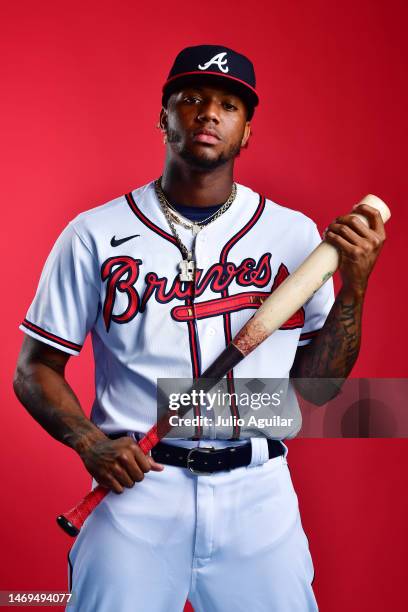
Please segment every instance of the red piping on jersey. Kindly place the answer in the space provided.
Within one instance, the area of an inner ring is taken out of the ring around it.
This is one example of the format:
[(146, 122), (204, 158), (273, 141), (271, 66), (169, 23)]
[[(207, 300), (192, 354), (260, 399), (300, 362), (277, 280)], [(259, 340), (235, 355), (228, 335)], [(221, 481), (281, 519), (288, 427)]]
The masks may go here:
[[(229, 240), (224, 246), (221, 252), (220, 259), (220, 264), (225, 265), (230, 250), (245, 234), (249, 232), (259, 219), (265, 207), (265, 198), (261, 194), (259, 197), (259, 204), (252, 218), (244, 225), (242, 229)], [(227, 373), (227, 380), (228, 390), (231, 394), (231, 415), (236, 417), (234, 420), (233, 439), (239, 439), (240, 435), (240, 426), (237, 424), (239, 416), (239, 411), (236, 404), (234, 383), (233, 376), (233, 370)], [(224, 322), (224, 330), (227, 347), (232, 341), (231, 323), (230, 314), (225, 312), (223, 316)], [(221, 292), (223, 298), (228, 298), (228, 288), (227, 288)]]
[[(193, 283), (189, 283), (190, 295), (186, 300), (186, 305), (183, 307), (187, 309), (194, 315), (187, 321), (189, 336), (189, 341), (193, 375), (193, 379), (197, 379), (200, 375), (201, 372), (200, 367), (200, 361), (198, 353), (197, 338), (197, 334), (198, 334), (195, 322), (195, 305), (194, 301), (195, 295), (195, 282)], [(195, 433), (193, 439), (200, 439), (202, 435), (201, 419), (198, 418), (195, 427)], [(194, 416), (199, 418), (201, 415), (201, 409), (199, 404), (194, 404)]]
[(150, 229), (172, 243), (182, 252), (174, 236), (159, 227), (147, 218), (137, 206), (133, 196), (132, 192), (127, 193), (129, 194), (125, 194), (126, 199), (130, 207), (136, 216)]
[(39, 335), (65, 347), (79, 352), (82, 348), (82, 345), (76, 344), (51, 333), (25, 319), (22, 323), (23, 326)]
[(184, 320), (188, 323), (188, 327), (190, 336), (190, 346), (191, 356), (193, 367), (193, 379), (198, 378), (200, 374), (200, 366), (199, 362), (197, 346), (197, 342), (194, 323), (195, 317), (194, 289), (193, 283), (190, 283), (190, 296), (186, 300), (185, 305), (181, 307), (187, 310), (191, 315), (189, 318)]
[[(184, 256), (174, 236), (168, 233), (160, 228), (146, 217), (138, 207), (131, 191), (125, 195), (127, 202), (131, 209), (141, 222), (158, 235), (175, 245), (183, 256)], [(200, 373), (199, 360), (197, 346), (196, 330), (195, 328), (194, 321), (187, 321), (188, 327), (189, 341), (192, 365), (193, 378), (199, 377)], [(191, 295), (186, 298), (185, 306), (188, 308), (194, 307), (194, 286), (191, 284)]]
[(229, 240), (223, 248), (220, 258), (220, 263), (225, 263), (227, 259), (230, 249), (251, 229), (259, 219), (265, 207), (265, 200), (264, 196), (260, 195), (260, 199), (258, 207), (253, 216), (243, 228)]

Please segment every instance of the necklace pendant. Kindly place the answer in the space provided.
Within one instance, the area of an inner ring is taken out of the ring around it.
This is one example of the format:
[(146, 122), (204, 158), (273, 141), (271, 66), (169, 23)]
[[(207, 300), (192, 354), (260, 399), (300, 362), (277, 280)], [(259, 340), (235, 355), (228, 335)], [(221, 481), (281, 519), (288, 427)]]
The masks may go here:
[(193, 260), (189, 260), (183, 259), (179, 265), (180, 272), (179, 277), (180, 280), (186, 282), (193, 282), (195, 279), (195, 263)]

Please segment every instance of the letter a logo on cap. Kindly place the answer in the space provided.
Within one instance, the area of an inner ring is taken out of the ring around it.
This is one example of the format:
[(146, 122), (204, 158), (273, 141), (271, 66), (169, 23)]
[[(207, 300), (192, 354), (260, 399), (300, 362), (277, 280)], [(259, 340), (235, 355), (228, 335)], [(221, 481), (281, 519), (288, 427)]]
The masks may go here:
[(224, 59), (227, 53), (223, 52), (218, 54), (211, 58), (208, 62), (203, 65), (198, 65), (199, 70), (207, 70), (211, 65), (215, 64), (218, 66), (219, 70), (225, 73), (227, 73), (229, 70), (228, 66), (226, 66), (227, 62), (226, 58)]

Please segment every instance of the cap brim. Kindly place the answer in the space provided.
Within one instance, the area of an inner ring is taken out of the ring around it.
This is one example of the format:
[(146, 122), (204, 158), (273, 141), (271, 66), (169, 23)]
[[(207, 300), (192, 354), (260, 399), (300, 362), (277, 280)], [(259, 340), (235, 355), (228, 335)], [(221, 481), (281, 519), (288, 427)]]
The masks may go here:
[(162, 99), (163, 105), (166, 105), (168, 99), (172, 92), (179, 86), (190, 81), (195, 81), (197, 77), (204, 78), (210, 77), (215, 80), (219, 80), (224, 83), (229, 82), (233, 87), (237, 94), (243, 97), (245, 102), (252, 107), (259, 105), (259, 98), (256, 90), (247, 83), (235, 77), (230, 76), (226, 74), (221, 74), (218, 72), (204, 71), (192, 71), (190, 72), (180, 73), (167, 80), (163, 86), (162, 91), (163, 94)]

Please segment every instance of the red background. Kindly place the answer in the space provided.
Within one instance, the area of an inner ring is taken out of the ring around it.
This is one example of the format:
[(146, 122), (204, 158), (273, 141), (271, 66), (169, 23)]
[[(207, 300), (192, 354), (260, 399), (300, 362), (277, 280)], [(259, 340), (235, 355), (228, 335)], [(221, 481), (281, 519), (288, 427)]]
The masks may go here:
[[(1, 511), (1, 589), (66, 590), (66, 553), (72, 542), (55, 526), (54, 517), (88, 491), (90, 481), (77, 456), (45, 434), (18, 403), (12, 394), (11, 379), (22, 336), (17, 327), (32, 299), (45, 258), (58, 234), (73, 216), (149, 181), (161, 173), (164, 148), (156, 125), (160, 108), (160, 87), (177, 52), (186, 45), (205, 43), (222, 43), (249, 55), (255, 63), (261, 103), (253, 122), (253, 139), (237, 164), (236, 179), (282, 204), (302, 211), (315, 219), (321, 229), (370, 191), (388, 202), (394, 214), (388, 226), (388, 240), (372, 277), (364, 311), (363, 347), (352, 376), (407, 377), (404, 331), (406, 261), (404, 247), (407, 125), (406, 36), (406, 3), (400, 0), (280, 2), (191, 3), (125, 2), (49, 2), (11, 2), (2, 8), (1, 59), (2, 209), (2, 353), (1, 357), (3, 500)], [(297, 440), (290, 443), (291, 469), (316, 569), (315, 592), (322, 611), (407, 610), (406, 517), (408, 513), (406, 487), (408, 452), (406, 440)], [(88, 412), (92, 399), (92, 363), (89, 343), (79, 359), (70, 359), (69, 378)]]

